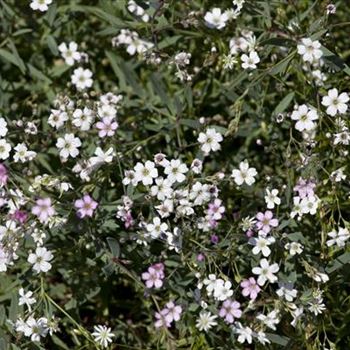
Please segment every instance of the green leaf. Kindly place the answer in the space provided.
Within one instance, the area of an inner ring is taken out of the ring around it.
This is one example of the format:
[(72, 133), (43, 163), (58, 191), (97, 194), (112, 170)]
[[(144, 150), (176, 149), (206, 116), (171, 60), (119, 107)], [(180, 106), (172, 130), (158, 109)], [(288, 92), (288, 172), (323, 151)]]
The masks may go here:
[(293, 92), (291, 92), (283, 98), (281, 102), (277, 105), (275, 109), (272, 113), (272, 115), (276, 115), (285, 111), (288, 107), (293, 99), (295, 95), (295, 93)]
[(15, 55), (4, 49), (0, 49), (0, 57), (11, 63), (19, 68), (24, 75), (25, 71), (25, 67), (23, 61), (22, 61), (15, 56)]
[(327, 273), (331, 273), (341, 268), (345, 265), (350, 263), (350, 252), (347, 252), (343, 254), (334, 259), (333, 260), (330, 266), (327, 266), (325, 270), (326, 270)]
[(112, 253), (113, 257), (119, 258), (120, 254), (120, 247), (119, 243), (116, 239), (111, 237), (107, 237), (107, 242)]
[(273, 75), (284, 74), (287, 70), (288, 67), (290, 63), (293, 59), (296, 53), (296, 51), (293, 51), (286, 57), (280, 61), (271, 68), (269, 70), (269, 74)]
[(266, 333), (266, 337), (273, 343), (278, 344), (284, 346), (286, 346), (288, 343), (290, 339), (290, 338), (283, 336), (282, 336), (275, 334), (270, 333)]

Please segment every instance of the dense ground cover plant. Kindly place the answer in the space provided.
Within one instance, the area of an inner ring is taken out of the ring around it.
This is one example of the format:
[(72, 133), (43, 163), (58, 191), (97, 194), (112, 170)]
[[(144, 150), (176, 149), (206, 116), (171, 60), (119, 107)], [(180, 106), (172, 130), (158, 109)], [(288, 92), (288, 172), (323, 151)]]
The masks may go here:
[(350, 349), (349, 272), (349, 199), (348, 164), (350, 136), (349, 127), (349, 9), (345, 2), (312, 1), (190, 0), (110, 1), (4, 0), (0, 2), (0, 342), (0, 349)]

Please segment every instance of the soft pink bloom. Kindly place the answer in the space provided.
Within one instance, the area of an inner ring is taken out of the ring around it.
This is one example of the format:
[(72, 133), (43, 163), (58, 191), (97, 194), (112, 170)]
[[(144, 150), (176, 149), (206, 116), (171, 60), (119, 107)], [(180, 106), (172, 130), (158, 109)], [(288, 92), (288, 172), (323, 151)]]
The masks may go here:
[(166, 317), (168, 313), (168, 310), (166, 309), (164, 309), (159, 312), (157, 312), (156, 311), (155, 316), (157, 320), (155, 323), (155, 327), (157, 328), (164, 327), (168, 328), (171, 326), (171, 322), (168, 321)]
[(5, 165), (1, 163), (0, 164), (0, 187), (5, 186), (7, 182), (8, 178), (8, 171)]
[(299, 195), (300, 198), (310, 197), (314, 197), (314, 189), (316, 186), (316, 184), (311, 180), (309, 180), (307, 181), (301, 178), (300, 178), (297, 183), (295, 187), (294, 186), (294, 191), (297, 191)]
[(83, 218), (86, 216), (92, 217), (93, 215), (94, 210), (98, 207), (98, 203), (91, 198), (90, 195), (86, 194), (82, 199), (79, 199), (74, 202), (74, 206), (78, 209), (77, 214), (79, 218)]
[(222, 217), (222, 215), (225, 211), (225, 207), (221, 205), (222, 203), (222, 201), (220, 199), (216, 198), (213, 203), (209, 203), (208, 208), (208, 215), (214, 220), (220, 220)]
[(249, 279), (243, 280), (240, 284), (240, 285), (243, 289), (242, 291), (242, 295), (246, 297), (249, 296), (251, 300), (255, 300), (258, 294), (261, 290), (254, 277), (250, 277)]
[(169, 301), (164, 309), (165, 310), (167, 311), (166, 316), (165, 316), (167, 321), (171, 323), (171, 322), (175, 321), (179, 321), (182, 311), (182, 307), (178, 305), (174, 305), (176, 304), (172, 301)]
[(164, 273), (164, 266), (162, 263), (158, 263), (153, 265), (149, 267), (147, 272), (142, 273), (142, 278), (145, 282), (147, 288), (153, 288), (151, 287), (157, 288), (161, 288), (163, 284), (163, 280), (165, 276)]
[(258, 220), (258, 221), (256, 224), (257, 228), (262, 231), (266, 234), (270, 232), (272, 227), (277, 227), (278, 225), (278, 220), (274, 218), (273, 217), (273, 213), (269, 210), (268, 210), (264, 212), (266, 213), (259, 212), (256, 216)]
[(115, 117), (108, 116), (101, 119), (103, 120), (96, 123), (96, 128), (100, 130), (98, 134), (100, 138), (101, 137), (102, 138), (106, 136), (112, 136), (115, 134), (115, 130), (118, 128), (118, 124), (114, 118)]
[(36, 215), (38, 217), (39, 221), (43, 223), (47, 222), (49, 218), (55, 214), (55, 210), (54, 207), (52, 207), (50, 198), (42, 198), (44, 199), (39, 199), (36, 201), (36, 205), (32, 209), (32, 214)]
[(236, 301), (230, 300), (232, 299), (228, 299), (223, 302), (223, 303), (222, 307), (219, 312), (219, 316), (225, 318), (226, 322), (231, 324), (234, 322), (234, 318), (240, 318), (242, 314), (242, 312), (240, 309), (240, 303)]
[(28, 213), (25, 211), (17, 209), (13, 215), (12, 214), (12, 219), (16, 220), (17, 221), (22, 224), (26, 221), (28, 217)]

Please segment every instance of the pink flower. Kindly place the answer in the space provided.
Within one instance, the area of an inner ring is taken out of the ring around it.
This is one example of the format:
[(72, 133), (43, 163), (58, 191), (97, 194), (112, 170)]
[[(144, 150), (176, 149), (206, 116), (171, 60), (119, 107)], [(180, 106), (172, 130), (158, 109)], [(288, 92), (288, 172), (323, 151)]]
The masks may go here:
[(259, 221), (256, 224), (257, 228), (262, 231), (266, 234), (270, 232), (272, 227), (277, 227), (278, 225), (278, 220), (273, 218), (273, 213), (269, 210), (268, 210), (264, 212), (266, 213), (259, 212), (256, 217)]
[(155, 327), (157, 328), (164, 327), (168, 328), (171, 326), (171, 322), (168, 321), (166, 317), (167, 313), (168, 315), (168, 310), (166, 309), (164, 309), (159, 312), (157, 312), (156, 311), (155, 316), (157, 320), (155, 323)]
[(166, 308), (164, 310), (168, 311), (167, 312), (166, 316), (165, 316), (167, 321), (171, 323), (171, 322), (175, 321), (179, 321), (182, 311), (182, 307), (178, 305), (174, 305), (176, 304), (172, 301), (170, 301), (166, 304)]
[(255, 300), (256, 299), (258, 294), (261, 290), (254, 277), (250, 277), (249, 279), (243, 280), (240, 284), (240, 285), (243, 289), (242, 291), (242, 295), (246, 297), (249, 296), (251, 300)]
[(208, 207), (208, 215), (214, 220), (220, 220), (222, 217), (222, 215), (225, 211), (225, 207), (221, 205), (222, 203), (222, 201), (220, 199), (216, 198), (213, 203), (209, 203)]
[(153, 265), (149, 267), (147, 272), (142, 273), (142, 278), (145, 282), (147, 288), (153, 288), (151, 287), (157, 288), (161, 288), (163, 284), (163, 280), (165, 276), (164, 273), (164, 266), (162, 263), (158, 263)]
[(242, 314), (242, 312), (240, 309), (240, 303), (236, 301), (230, 300), (232, 299), (228, 299), (223, 302), (223, 303), (222, 307), (219, 312), (219, 316), (225, 318), (226, 322), (231, 324), (234, 322), (234, 318), (240, 318)]
[(49, 217), (53, 216), (55, 214), (55, 210), (51, 205), (51, 199), (49, 198), (45, 198), (41, 199), (36, 200), (36, 206), (33, 207), (31, 212), (38, 217), (39, 221), (43, 223), (45, 223), (48, 221)]
[(8, 178), (8, 171), (5, 165), (1, 163), (0, 164), (0, 187), (5, 186), (7, 182)]
[(26, 221), (28, 217), (28, 213), (26, 211), (22, 211), (18, 209), (17, 209), (13, 215), (12, 214), (12, 219), (16, 220), (17, 221), (22, 224)]
[(316, 184), (312, 181), (311, 180), (307, 181), (301, 178), (300, 178), (297, 183), (293, 190), (298, 192), (300, 198), (311, 197), (315, 196), (314, 195), (314, 189), (316, 186)]
[(106, 136), (112, 136), (115, 134), (115, 130), (118, 128), (118, 124), (115, 120), (114, 117), (108, 116), (109, 117), (104, 117), (101, 119), (103, 120), (96, 123), (96, 128), (100, 130), (98, 134), (100, 138), (101, 137), (102, 138)]
[(77, 214), (79, 218), (83, 218), (86, 216), (92, 217), (93, 215), (94, 210), (98, 207), (98, 203), (91, 198), (90, 195), (86, 194), (82, 199), (79, 199), (74, 202), (74, 206), (78, 209)]

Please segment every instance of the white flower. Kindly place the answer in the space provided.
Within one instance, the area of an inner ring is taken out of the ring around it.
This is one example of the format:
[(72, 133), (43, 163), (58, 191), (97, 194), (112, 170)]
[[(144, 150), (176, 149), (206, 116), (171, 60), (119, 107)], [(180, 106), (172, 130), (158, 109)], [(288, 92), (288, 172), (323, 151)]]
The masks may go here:
[(342, 144), (345, 145), (349, 145), (350, 143), (350, 133), (347, 128), (346, 128), (341, 131), (342, 132), (336, 133), (334, 135), (334, 145)]
[(274, 310), (272, 311), (266, 315), (260, 314), (257, 317), (257, 319), (261, 321), (268, 327), (274, 330), (277, 328), (274, 326), (280, 322), (280, 320), (278, 317), (278, 312), (275, 310)]
[(330, 179), (331, 179), (336, 182), (340, 182), (345, 180), (347, 176), (348, 175), (344, 174), (345, 167), (342, 167), (334, 171), (330, 174)]
[(89, 163), (89, 167), (96, 167), (101, 165), (105, 163), (111, 163), (115, 154), (115, 153), (112, 147), (111, 147), (105, 152), (100, 148), (102, 147), (97, 147), (94, 153), (95, 155), (95, 157), (91, 157), (88, 162)]
[(295, 125), (296, 130), (301, 131), (309, 131), (314, 129), (315, 128), (315, 124), (313, 121), (318, 119), (319, 118), (317, 113), (315, 109), (310, 108), (306, 107), (308, 106), (304, 104), (300, 106), (291, 114), (291, 119), (298, 121)]
[(277, 189), (273, 189), (270, 191), (267, 187), (266, 192), (265, 200), (268, 209), (272, 209), (276, 206), (274, 205), (280, 205), (281, 201), (279, 197), (278, 196), (279, 191)]
[(204, 331), (206, 332), (214, 326), (218, 325), (216, 324), (218, 323), (214, 320), (218, 317), (215, 315), (213, 315), (209, 312), (202, 311), (199, 315), (199, 317), (196, 322), (196, 327), (201, 331), (205, 330)]
[(256, 69), (257, 67), (257, 63), (261, 62), (260, 61), (260, 59), (256, 51), (252, 51), (249, 53), (249, 57), (246, 53), (241, 56), (242, 66), (243, 69)]
[(155, 166), (154, 162), (148, 161), (147, 161), (143, 164), (139, 162), (134, 166), (135, 178), (136, 182), (142, 182), (144, 186), (149, 185), (153, 184), (153, 179), (158, 177), (158, 171), (155, 167)]
[(321, 50), (321, 45), (319, 41), (313, 41), (309, 38), (304, 38), (301, 40), (301, 44), (297, 45), (297, 48), (298, 52), (302, 57), (305, 62), (308, 62), (313, 63), (314, 61), (318, 61), (322, 56), (323, 54)]
[(301, 198), (298, 196), (294, 197), (293, 198), (293, 209), (290, 215), (292, 219), (293, 218), (297, 215), (299, 216), (297, 217), (301, 217), (303, 214), (301, 206)]
[(149, 224), (147, 224), (146, 228), (150, 236), (155, 239), (156, 238), (161, 237), (159, 236), (163, 233), (166, 234), (168, 229), (168, 225), (166, 223), (162, 223), (159, 217), (155, 217), (154, 219), (153, 217), (153, 223)]
[(49, 261), (53, 259), (53, 254), (44, 247), (37, 247), (34, 253), (29, 254), (27, 261), (33, 265), (33, 270), (34, 270), (38, 273), (42, 272), (46, 272), (50, 270), (52, 266), (49, 262)]
[(96, 339), (93, 339), (103, 347), (107, 348), (110, 342), (111, 344), (112, 340), (112, 339), (115, 335), (111, 332), (111, 328), (107, 327), (104, 325), (97, 325), (99, 326), (94, 326), (94, 331), (92, 334), (92, 336)]
[(25, 336), (30, 337), (32, 342), (33, 341), (40, 341), (41, 337), (46, 337), (46, 336), (48, 332), (48, 324), (47, 326), (48, 321), (47, 319), (43, 317), (36, 320), (31, 316), (27, 320), (23, 328)]
[(169, 183), (179, 182), (179, 183), (183, 182), (186, 178), (185, 174), (188, 170), (187, 166), (184, 164), (178, 159), (172, 159), (165, 167), (164, 173), (169, 176), (166, 178), (171, 182)]
[(304, 214), (308, 213), (312, 215), (315, 215), (320, 201), (316, 196), (312, 196), (310, 197), (306, 197), (302, 199), (300, 203), (301, 211)]
[(206, 289), (208, 296), (211, 296), (216, 287), (219, 282), (220, 284), (220, 279), (217, 279), (215, 275), (213, 274), (209, 274), (208, 278), (207, 278), (203, 280), (203, 284), (206, 285)]
[(225, 281), (221, 279), (218, 279), (216, 282), (214, 289), (214, 298), (221, 301), (224, 301), (229, 298), (233, 295), (233, 290), (231, 289), (232, 285), (233, 284), (229, 281)]
[(214, 8), (210, 11), (206, 12), (204, 19), (206, 23), (206, 25), (210, 28), (222, 29), (226, 26), (226, 22), (229, 20), (227, 13), (222, 13), (220, 8)]
[(248, 241), (255, 246), (252, 251), (255, 256), (261, 252), (264, 257), (268, 257), (271, 253), (271, 248), (270, 250), (269, 245), (275, 242), (275, 238), (273, 237), (268, 237), (266, 238), (262, 237), (258, 237), (256, 238), (252, 238)]
[(211, 150), (212, 151), (215, 151), (220, 150), (221, 146), (220, 145), (220, 141), (221, 143), (223, 139), (222, 135), (213, 128), (209, 129), (207, 129), (205, 133), (200, 133), (198, 138), (198, 142), (201, 143), (201, 149), (205, 154), (209, 154)]
[(177, 65), (182, 66), (182, 67), (190, 64), (191, 54), (189, 53), (183, 52), (179, 52), (181, 53), (176, 54), (174, 60)]
[(30, 7), (34, 10), (38, 10), (42, 12), (44, 12), (48, 10), (48, 4), (49, 6), (52, 2), (52, 0), (32, 0), (31, 4), (30, 2)]
[(189, 198), (194, 201), (194, 205), (201, 205), (206, 202), (210, 201), (211, 194), (209, 190), (209, 186), (205, 183), (204, 185), (197, 181), (192, 187), (190, 192), (189, 194)]
[(235, 183), (239, 186), (243, 184), (244, 182), (248, 185), (250, 186), (251, 185), (255, 182), (255, 178), (254, 178), (257, 174), (257, 172), (255, 168), (249, 168), (249, 164), (247, 160), (245, 160), (239, 164), (239, 171), (238, 169), (234, 169), (231, 176), (234, 178)]
[(48, 123), (53, 127), (57, 129), (58, 129), (63, 126), (65, 122), (69, 119), (67, 113), (61, 110), (57, 110), (53, 109), (52, 108), (51, 113), (48, 119)]
[(36, 299), (31, 296), (33, 296), (33, 292), (31, 291), (29, 291), (25, 293), (23, 288), (20, 288), (19, 291), (20, 298), (19, 299), (19, 304), (17, 305), (23, 305), (25, 304), (28, 308), (30, 312), (31, 310), (31, 305), (35, 303), (36, 301)]
[(56, 146), (59, 150), (60, 148), (60, 153), (59, 153), (62, 158), (67, 159), (70, 155), (73, 159), (74, 158), (78, 156), (79, 152), (78, 148), (81, 146), (81, 142), (79, 138), (74, 136), (74, 134), (66, 134), (65, 133), (64, 138), (59, 138), (57, 141)]
[(6, 136), (6, 135), (8, 131), (7, 127), (7, 123), (5, 119), (4, 118), (0, 118), (0, 137), (2, 137)]
[(303, 250), (303, 246), (300, 243), (296, 242), (290, 242), (292, 243), (288, 243), (285, 245), (285, 249), (289, 250), (289, 254), (292, 256), (296, 255), (297, 254), (301, 254)]
[(341, 114), (345, 114), (348, 108), (347, 103), (350, 99), (348, 94), (344, 92), (339, 95), (338, 94), (338, 90), (335, 88), (328, 90), (328, 95), (323, 97), (321, 102), (323, 106), (327, 107), (326, 113), (332, 117), (336, 115), (337, 113)]
[(326, 243), (328, 247), (332, 246), (336, 244), (340, 248), (345, 246), (346, 241), (350, 238), (350, 233), (348, 229), (346, 228), (342, 228), (340, 227), (338, 232), (335, 230), (333, 230), (327, 234), (331, 239), (329, 239)]
[(238, 335), (238, 339), (237, 339), (239, 343), (243, 344), (244, 342), (248, 342), (250, 345), (252, 342), (253, 331), (248, 327), (243, 327), (238, 321), (237, 326), (234, 330)]
[(37, 153), (33, 151), (28, 151), (28, 150), (27, 146), (23, 143), (19, 143), (21, 144), (17, 144), (15, 148), (14, 146), (14, 150), (16, 150), (16, 152), (14, 155), (14, 162), (18, 162), (20, 161), (23, 163), (27, 161), (30, 161), (36, 157)]
[(150, 192), (152, 196), (156, 196), (158, 200), (164, 201), (166, 198), (170, 198), (173, 192), (172, 188), (171, 187), (171, 183), (166, 179), (162, 179), (164, 178), (160, 177), (155, 180), (155, 185), (151, 187), (151, 191)]
[(75, 85), (78, 90), (82, 90), (86, 88), (90, 88), (91, 87), (93, 83), (92, 76), (92, 72), (88, 69), (84, 69), (80, 67), (80, 68), (75, 69), (71, 78), (72, 83)]
[(84, 110), (80, 109), (76, 109), (73, 113), (73, 119), (72, 124), (78, 128), (80, 128), (80, 130), (85, 131), (89, 130), (94, 119), (94, 115), (92, 110), (84, 106)]
[(297, 294), (297, 290), (295, 289), (293, 289), (293, 284), (289, 283), (282, 283), (281, 282), (280, 287), (276, 292), (279, 297), (284, 297), (286, 301), (291, 302), (292, 302), (295, 297), (296, 299)]
[(60, 51), (62, 56), (65, 60), (66, 64), (70, 65), (70, 66), (74, 65), (74, 61), (79, 61), (81, 58), (81, 54), (77, 51), (78, 47), (78, 45), (74, 42), (70, 42), (68, 46), (67, 45), (67, 44), (63, 42), (58, 47), (59, 51)]
[(279, 267), (277, 263), (275, 263), (271, 265), (269, 263), (266, 259), (262, 259), (260, 262), (260, 267), (255, 267), (251, 270), (254, 274), (259, 275), (257, 282), (261, 286), (265, 284), (267, 280), (271, 283), (277, 282), (278, 278), (273, 274), (278, 272), (279, 271)]
[(4, 139), (0, 139), (0, 159), (5, 160), (10, 157), (11, 145)]

